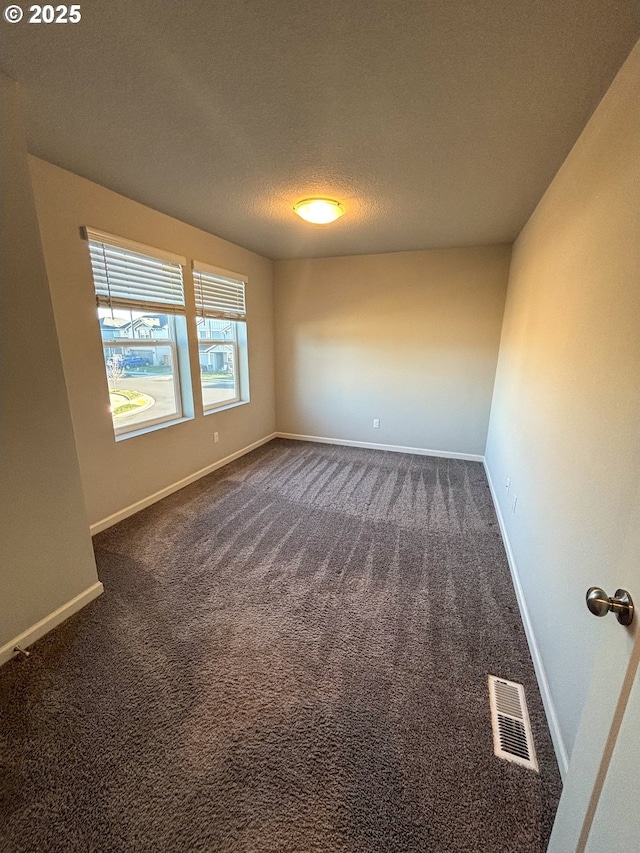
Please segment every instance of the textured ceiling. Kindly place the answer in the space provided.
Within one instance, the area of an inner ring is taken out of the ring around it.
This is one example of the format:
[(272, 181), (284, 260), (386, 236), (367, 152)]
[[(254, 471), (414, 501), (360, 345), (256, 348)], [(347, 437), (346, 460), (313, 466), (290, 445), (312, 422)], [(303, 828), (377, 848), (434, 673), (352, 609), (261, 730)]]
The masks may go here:
[[(2, 23), (2, 71), (22, 84), (30, 151), (35, 154), (145, 204), (273, 258), (359, 254), (510, 241), (517, 235), (640, 34), (635, 0), (275, 0), (90, 0), (81, 4), (81, 24)], [(299, 199), (317, 193), (342, 200), (347, 214), (331, 226), (313, 226), (295, 218), (291, 206)]]

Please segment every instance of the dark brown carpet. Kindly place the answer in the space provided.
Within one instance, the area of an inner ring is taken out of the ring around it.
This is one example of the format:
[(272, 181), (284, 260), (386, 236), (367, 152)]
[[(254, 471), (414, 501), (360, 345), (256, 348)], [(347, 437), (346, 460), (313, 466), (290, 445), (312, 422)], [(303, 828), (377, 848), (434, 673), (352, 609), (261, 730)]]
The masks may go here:
[[(37, 644), (29, 661), (13, 660), (1, 670), (2, 851), (204, 851), (268, 853), (347, 853), (471, 851), (521, 853), (544, 851), (561, 786), (483, 468), (477, 463), (277, 440), (97, 536), (94, 543), (105, 595)], [(541, 770), (540, 775), (493, 757), (486, 682), (488, 672), (525, 683)]]

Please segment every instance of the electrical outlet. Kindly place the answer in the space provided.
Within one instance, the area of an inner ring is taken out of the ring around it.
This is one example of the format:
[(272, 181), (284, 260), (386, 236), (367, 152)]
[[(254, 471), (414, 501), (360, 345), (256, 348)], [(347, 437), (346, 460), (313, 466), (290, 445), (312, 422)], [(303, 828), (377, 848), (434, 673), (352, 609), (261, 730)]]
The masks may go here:
[(219, 441), (219, 434), (217, 431), (213, 433), (214, 443), (218, 443)]
[(373, 428), (375, 429), (379, 429), (380, 427), (380, 419), (376, 418), (374, 418), (373, 421)]
[(517, 500), (517, 495), (514, 495), (512, 501), (512, 512), (514, 513), (516, 512)]
[(505, 483), (505, 487), (507, 491), (508, 492), (510, 488), (511, 481), (511, 477), (507, 477)]

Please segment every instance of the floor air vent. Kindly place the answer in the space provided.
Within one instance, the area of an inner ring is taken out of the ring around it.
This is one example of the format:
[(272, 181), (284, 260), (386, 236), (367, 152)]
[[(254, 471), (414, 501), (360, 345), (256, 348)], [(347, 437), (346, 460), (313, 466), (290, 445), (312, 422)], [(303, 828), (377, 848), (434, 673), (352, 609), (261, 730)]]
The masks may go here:
[(488, 680), (495, 755), (528, 768), (538, 771), (538, 767), (528, 713), (523, 685), (489, 675)]

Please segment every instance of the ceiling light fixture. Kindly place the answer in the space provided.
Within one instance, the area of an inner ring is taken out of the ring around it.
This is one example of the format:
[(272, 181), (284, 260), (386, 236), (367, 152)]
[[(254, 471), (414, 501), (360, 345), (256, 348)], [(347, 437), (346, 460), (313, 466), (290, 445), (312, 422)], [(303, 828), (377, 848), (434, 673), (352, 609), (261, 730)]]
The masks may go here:
[(327, 224), (334, 221), (344, 214), (344, 207), (337, 201), (325, 198), (309, 198), (297, 202), (294, 206), (295, 213), (308, 222), (315, 224)]

